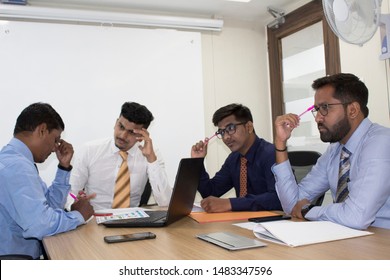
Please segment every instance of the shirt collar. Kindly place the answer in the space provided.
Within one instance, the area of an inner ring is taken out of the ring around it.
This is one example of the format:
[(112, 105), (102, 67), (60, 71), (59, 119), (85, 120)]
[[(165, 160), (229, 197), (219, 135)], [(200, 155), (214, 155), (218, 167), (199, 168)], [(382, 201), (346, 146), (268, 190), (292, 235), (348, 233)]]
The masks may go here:
[[(367, 133), (372, 123), (368, 118), (365, 118), (360, 124), (354, 132), (348, 141), (344, 146), (353, 154), (356, 150), (360, 142), (362, 137)], [(340, 144), (340, 148), (341, 147), (344, 145)]]
[(16, 138), (12, 138), (10, 142), (9, 143), (10, 146), (14, 147), (14, 149), (25, 157), (30, 161), (33, 163), (34, 163), (33, 155), (31, 151), (25, 143), (20, 140)]
[[(111, 150), (112, 154), (118, 154), (119, 156), (119, 151), (118, 147), (116, 147), (114, 139), (111, 139), (111, 144), (110, 142)], [(135, 143), (132, 148), (130, 148), (127, 152), (129, 156), (134, 156), (138, 148), (138, 143)]]
[(251, 147), (250, 147), (248, 151), (244, 156), (249, 162), (253, 162), (255, 156), (255, 152), (256, 152), (261, 142), (259, 137), (257, 135), (255, 139), (255, 140)]

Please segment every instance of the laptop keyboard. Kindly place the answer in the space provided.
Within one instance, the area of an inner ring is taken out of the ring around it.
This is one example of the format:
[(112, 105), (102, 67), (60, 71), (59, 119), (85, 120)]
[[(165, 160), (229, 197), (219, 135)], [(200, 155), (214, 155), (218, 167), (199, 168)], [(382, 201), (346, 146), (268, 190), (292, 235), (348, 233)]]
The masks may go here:
[(153, 222), (158, 221), (163, 219), (166, 218), (167, 214), (167, 211), (145, 211), (149, 216), (150, 217), (132, 219), (132, 223), (136, 223)]

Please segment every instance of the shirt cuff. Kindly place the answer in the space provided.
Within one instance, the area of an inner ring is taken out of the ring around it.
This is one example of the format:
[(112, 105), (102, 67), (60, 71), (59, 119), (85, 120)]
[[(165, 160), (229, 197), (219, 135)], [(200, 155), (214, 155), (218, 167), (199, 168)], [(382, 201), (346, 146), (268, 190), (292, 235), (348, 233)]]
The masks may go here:
[(87, 221), (86, 222), (80, 212), (73, 210), (75, 211), (68, 212), (71, 213), (72, 213), (79, 222), (78, 225), (81, 225), (86, 223)]
[(292, 170), (290, 162), (288, 160), (281, 163), (272, 165), (271, 167), (271, 171), (272, 171), (274, 175), (276, 180), (280, 179), (289, 178), (287, 177), (291, 176)]
[(229, 198), (231, 204), (232, 210), (233, 211), (246, 211), (248, 210), (248, 206), (245, 200), (247, 199), (240, 197), (241, 198), (236, 197), (234, 198)]
[(160, 170), (160, 164), (158, 160), (157, 158), (157, 160), (151, 163), (147, 163), (149, 171), (148, 173), (150, 174), (154, 174)]
[(318, 220), (320, 215), (322, 214), (320, 212), (322, 211), (321, 207), (314, 207), (310, 209), (305, 216), (305, 219), (313, 221), (314, 220)]
[(65, 185), (69, 185), (69, 183), (71, 172), (63, 170), (63, 169), (58, 168), (57, 171), (55, 179), (55, 181), (61, 184)]

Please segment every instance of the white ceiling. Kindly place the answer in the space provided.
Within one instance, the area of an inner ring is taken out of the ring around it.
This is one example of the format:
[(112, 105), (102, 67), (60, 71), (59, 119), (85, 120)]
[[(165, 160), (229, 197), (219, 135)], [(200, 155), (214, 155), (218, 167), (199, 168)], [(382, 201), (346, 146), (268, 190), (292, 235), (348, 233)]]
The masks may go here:
[(29, 5), (36, 6), (75, 8), (81, 8), (103, 10), (140, 11), (144, 12), (169, 14), (170, 13), (179, 14), (185, 16), (193, 16), (216, 17), (251, 20), (269, 20), (273, 18), (267, 11), (268, 6), (279, 8), (288, 11), (290, 7), (299, 7), (301, 2), (304, 4), (309, 0), (252, 0), (248, 3), (236, 2), (224, 0), (28, 0)]

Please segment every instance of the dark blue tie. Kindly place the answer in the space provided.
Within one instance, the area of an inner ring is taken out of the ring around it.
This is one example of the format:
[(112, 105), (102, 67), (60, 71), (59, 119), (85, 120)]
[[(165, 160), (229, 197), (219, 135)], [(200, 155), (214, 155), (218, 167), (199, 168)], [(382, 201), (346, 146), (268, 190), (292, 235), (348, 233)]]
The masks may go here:
[(339, 170), (339, 176), (335, 202), (338, 203), (343, 202), (347, 197), (349, 193), (348, 186), (349, 179), (350, 165), (349, 156), (350, 158), (351, 153), (349, 150), (344, 147), (343, 147), (341, 152)]

